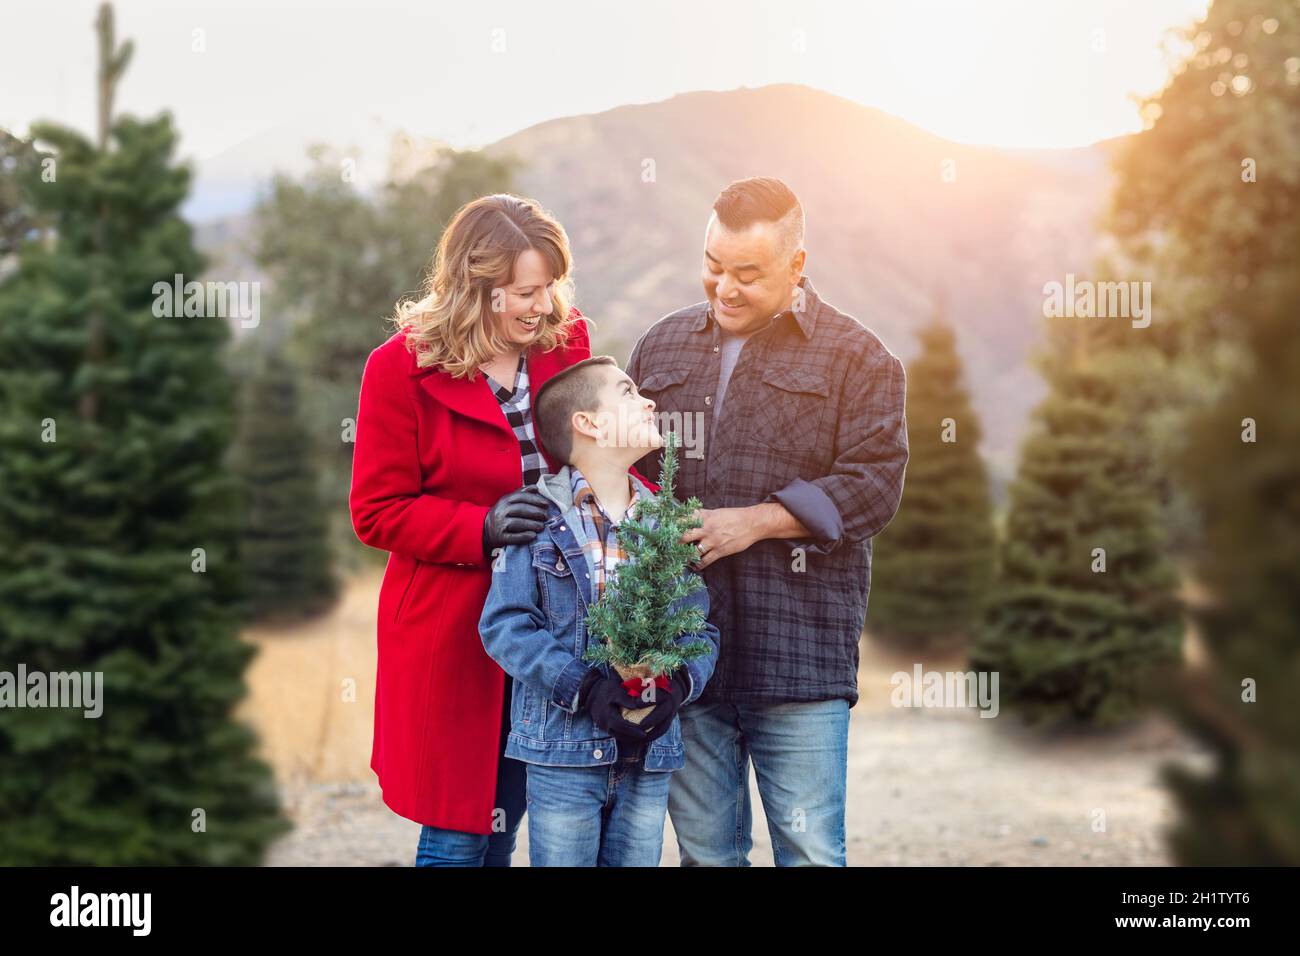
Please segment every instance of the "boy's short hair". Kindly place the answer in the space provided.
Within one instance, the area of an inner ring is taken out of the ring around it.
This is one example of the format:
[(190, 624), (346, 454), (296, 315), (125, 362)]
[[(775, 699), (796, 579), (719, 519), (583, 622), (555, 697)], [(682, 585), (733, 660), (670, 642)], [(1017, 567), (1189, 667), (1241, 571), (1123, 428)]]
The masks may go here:
[(599, 403), (598, 392), (603, 381), (593, 370), (601, 366), (619, 367), (616, 360), (607, 354), (583, 360), (562, 370), (547, 380), (537, 392), (534, 402), (534, 423), (537, 437), (544, 448), (565, 465), (571, 464), (573, 445), (572, 415), (579, 411), (595, 411)]

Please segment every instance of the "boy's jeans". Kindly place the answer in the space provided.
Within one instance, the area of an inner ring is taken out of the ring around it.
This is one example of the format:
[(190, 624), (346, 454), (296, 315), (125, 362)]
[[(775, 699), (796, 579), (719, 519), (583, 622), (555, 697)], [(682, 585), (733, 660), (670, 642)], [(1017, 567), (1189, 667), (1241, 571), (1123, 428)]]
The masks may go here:
[(529, 764), (527, 770), (527, 807), (530, 865), (536, 867), (592, 866), (657, 867), (660, 862), (671, 771), (648, 772), (642, 769), (643, 757), (634, 753), (611, 765), (587, 768), (559, 767)]
[[(445, 867), (509, 867), (516, 844), (516, 834), (525, 810), (526, 764), (507, 757), (500, 756), (495, 795), (495, 806), (503, 811), (505, 829), (501, 832), (483, 835), (423, 825), (417, 849), (416, 866)], [(503, 710), (503, 725), (499, 752), (504, 751), (505, 739), (509, 731), (510, 691), (508, 677)]]
[(811, 865), (845, 866), (845, 805), (849, 701), (842, 699), (775, 705), (692, 704), (680, 711), (686, 766), (673, 774), (668, 810), (678, 839), (682, 866), (749, 866), (748, 854), (752, 846), (749, 764), (752, 757), (777, 866)]

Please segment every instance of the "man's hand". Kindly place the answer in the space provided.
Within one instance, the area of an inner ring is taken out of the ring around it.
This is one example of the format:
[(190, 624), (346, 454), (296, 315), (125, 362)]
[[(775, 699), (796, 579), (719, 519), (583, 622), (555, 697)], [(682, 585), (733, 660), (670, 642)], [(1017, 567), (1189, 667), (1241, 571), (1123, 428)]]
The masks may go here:
[(753, 506), (698, 510), (694, 513), (702, 522), (700, 527), (686, 531), (680, 540), (684, 542), (697, 542), (702, 556), (693, 564), (698, 570), (702, 570), (718, 559), (744, 551), (757, 541), (772, 538), (808, 537), (809, 532), (783, 505), (773, 502), (765, 502)]

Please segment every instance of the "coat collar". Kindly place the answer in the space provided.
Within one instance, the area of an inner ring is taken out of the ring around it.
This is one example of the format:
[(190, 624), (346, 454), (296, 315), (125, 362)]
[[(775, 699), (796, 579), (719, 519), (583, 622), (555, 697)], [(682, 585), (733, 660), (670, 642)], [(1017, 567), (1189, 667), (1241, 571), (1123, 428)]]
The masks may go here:
[[(789, 309), (779, 315), (792, 317), (807, 341), (811, 339), (815, 329), (821, 301), (809, 276), (805, 274), (800, 279), (798, 284), (804, 293), (804, 306), (803, 310)], [(710, 304), (705, 307), (693, 320), (688, 329), (694, 333), (706, 328), (710, 321), (716, 321)]]
[[(413, 354), (409, 353), (409, 376), (418, 379), (421, 387), (436, 400), (460, 414), (483, 422), (513, 436), (513, 431), (501, 411), (500, 406), (484, 374), (478, 373), (472, 381), (469, 377), (455, 378), (438, 366), (419, 367)], [(563, 344), (545, 352), (529, 349), (526, 357), (529, 379), (530, 396), (535, 394), (542, 384), (569, 363), (564, 360), (568, 349)]]

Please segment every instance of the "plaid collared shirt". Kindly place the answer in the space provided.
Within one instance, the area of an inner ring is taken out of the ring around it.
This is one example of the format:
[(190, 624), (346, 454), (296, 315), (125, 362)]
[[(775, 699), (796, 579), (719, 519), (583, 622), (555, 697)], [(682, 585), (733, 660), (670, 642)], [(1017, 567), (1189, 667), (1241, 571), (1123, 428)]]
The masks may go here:
[(530, 487), (536, 484), (543, 474), (549, 473), (548, 467), (535, 439), (530, 414), (530, 396), (529, 377), (525, 357), (521, 353), (512, 389), (508, 389), (484, 373), (486, 379), (516, 437), (520, 449), (523, 486)]
[[(794, 308), (778, 314), (745, 342), (729, 382), (716, 432), (710, 437), (720, 366), (720, 329), (707, 301), (660, 318), (637, 342), (626, 369), (642, 394), (656, 400), (660, 431), (675, 430), (682, 438), (676, 496), (698, 496), (706, 509), (745, 507), (768, 501), (781, 503), (811, 532), (808, 539), (765, 539), (709, 565), (703, 572), (711, 602), (710, 619), (720, 630), (720, 660), (700, 700), (763, 704), (858, 697), (856, 672), (870, 583), (871, 539), (887, 525), (899, 507), (908, 452), (903, 365), (870, 330), (820, 299), (808, 277), (802, 277)], [(660, 481), (658, 454), (637, 461), (637, 470), (652, 481)]]
[[(570, 480), (574, 502), (583, 525), (583, 549), (592, 569), (592, 582), (595, 599), (599, 601), (617, 565), (627, 559), (627, 553), (617, 535), (618, 525), (611, 520), (579, 469), (570, 464)], [(634, 496), (624, 517), (635, 517), (635, 510), (643, 494), (629, 478), (629, 484)]]

